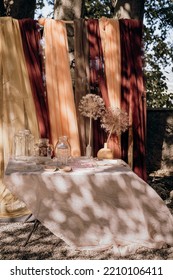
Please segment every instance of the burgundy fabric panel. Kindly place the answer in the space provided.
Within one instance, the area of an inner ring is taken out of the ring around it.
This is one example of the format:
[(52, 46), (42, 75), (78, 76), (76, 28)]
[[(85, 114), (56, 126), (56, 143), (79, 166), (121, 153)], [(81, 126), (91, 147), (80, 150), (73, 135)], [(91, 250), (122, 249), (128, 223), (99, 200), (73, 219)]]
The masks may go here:
[[(121, 67), (122, 71), (121, 94), (121, 105), (122, 109), (128, 112), (132, 111), (132, 120), (133, 142), (133, 169), (135, 173), (143, 179), (146, 180), (146, 102), (144, 86), (143, 82), (142, 59), (142, 24), (139, 20), (123, 19), (119, 21), (120, 25), (121, 54)], [(122, 159), (127, 161), (128, 153), (128, 132), (122, 134), (121, 147)]]
[(107, 107), (109, 106), (109, 102), (107, 90), (105, 75), (104, 70), (104, 63), (102, 46), (101, 41), (99, 26), (99, 21), (96, 19), (88, 19), (87, 21), (88, 33), (89, 46), (90, 74), (90, 86), (94, 88), (98, 86), (100, 91), (100, 93), (98, 92), (102, 97)]
[[(88, 19), (87, 22), (88, 37), (89, 45), (89, 54), (90, 76), (90, 89), (92, 93), (100, 95), (103, 99), (105, 103), (106, 107), (110, 106), (108, 96), (107, 90), (106, 81), (104, 70), (104, 64), (103, 53), (100, 34), (99, 26), (99, 22), (98, 19)], [(104, 143), (106, 140), (106, 134), (100, 126), (100, 120), (98, 120), (93, 122), (93, 140), (94, 156), (96, 156), (99, 149), (103, 147)]]
[(41, 139), (42, 138), (49, 138), (50, 132), (49, 125), (48, 110), (47, 103), (45, 95), (46, 90), (43, 83), (42, 74), (42, 59), (40, 53), (39, 40), (41, 39), (41, 35), (39, 31), (39, 27), (36, 20), (28, 19), (20, 19), (19, 24), (21, 33), (23, 48), (25, 56), (29, 77), (35, 105), (36, 109), (38, 124)]

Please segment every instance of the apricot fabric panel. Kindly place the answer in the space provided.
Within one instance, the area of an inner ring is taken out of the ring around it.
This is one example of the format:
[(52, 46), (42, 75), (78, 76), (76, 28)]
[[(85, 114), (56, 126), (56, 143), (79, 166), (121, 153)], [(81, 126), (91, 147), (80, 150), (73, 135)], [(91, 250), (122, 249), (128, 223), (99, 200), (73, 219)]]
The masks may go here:
[(107, 88), (110, 105), (116, 107), (120, 108), (121, 100), (121, 60), (120, 39), (120, 35), (119, 22), (118, 20), (105, 18), (104, 17), (99, 20), (99, 24), (102, 44), (104, 60)]
[[(103, 17), (99, 21), (99, 26), (100, 30), (101, 38), (103, 53), (105, 68), (106, 79), (107, 89), (110, 106), (113, 107), (121, 108), (121, 59), (120, 40), (120, 36), (119, 21), (114, 19), (110, 19)], [(113, 152), (115, 158), (121, 158), (121, 137), (115, 134), (111, 136), (108, 144)]]
[(58, 140), (59, 136), (65, 135), (68, 137), (71, 148), (71, 155), (75, 157), (76, 156), (80, 156), (81, 153), (80, 148), (79, 136), (76, 111), (70, 69), (68, 50), (67, 36), (65, 24), (61, 21), (50, 19), (46, 19), (44, 25), (45, 47), (45, 67), (47, 90), (47, 95), (49, 114), (50, 124), (50, 128), (52, 143), (55, 146)]

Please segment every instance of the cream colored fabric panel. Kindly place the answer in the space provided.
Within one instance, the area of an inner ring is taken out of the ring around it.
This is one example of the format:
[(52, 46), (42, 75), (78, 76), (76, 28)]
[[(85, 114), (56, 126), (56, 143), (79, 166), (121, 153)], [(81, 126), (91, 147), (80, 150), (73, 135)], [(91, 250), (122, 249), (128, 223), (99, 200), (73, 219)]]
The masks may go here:
[(63, 22), (50, 19), (46, 19), (44, 26), (45, 42), (46, 71), (47, 91), (48, 105), (49, 111), (50, 123), (52, 142), (54, 146), (55, 146), (59, 136), (65, 135), (68, 136), (69, 142), (70, 143), (72, 156), (80, 156), (80, 147), (76, 111), (71, 78), (69, 61), (68, 52), (68, 47), (66, 30), (65, 25)]
[(0, 204), (0, 217), (23, 215), (24, 211), (26, 214), (28, 211), (23, 204), (15, 199), (4, 186), (2, 180), (4, 174), (4, 170), (7, 164), (9, 158), (12, 154), (13, 150), (13, 135), (19, 130), (27, 128), (32, 132), (36, 139), (39, 137), (35, 108), (32, 94), (28, 75), (23, 50), (18, 21), (9, 17), (0, 18), (0, 83), (1, 81), (0, 88)]

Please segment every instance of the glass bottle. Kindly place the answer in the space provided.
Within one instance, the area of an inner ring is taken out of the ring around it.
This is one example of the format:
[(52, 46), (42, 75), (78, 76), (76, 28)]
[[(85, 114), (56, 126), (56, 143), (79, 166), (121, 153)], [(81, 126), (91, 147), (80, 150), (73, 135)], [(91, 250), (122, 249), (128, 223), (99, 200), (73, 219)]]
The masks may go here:
[(68, 137), (66, 136), (60, 136), (56, 145), (55, 146), (55, 155), (59, 163), (63, 165), (67, 165), (68, 161), (68, 158), (69, 160), (71, 154), (71, 150), (70, 145), (68, 141)]

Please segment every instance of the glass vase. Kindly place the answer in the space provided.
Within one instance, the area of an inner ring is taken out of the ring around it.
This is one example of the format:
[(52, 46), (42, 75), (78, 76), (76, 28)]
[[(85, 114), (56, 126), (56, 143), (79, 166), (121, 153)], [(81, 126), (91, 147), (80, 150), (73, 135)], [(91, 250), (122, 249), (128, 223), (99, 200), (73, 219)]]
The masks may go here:
[(59, 163), (63, 165), (67, 165), (69, 159), (71, 154), (71, 150), (70, 145), (68, 141), (68, 137), (66, 136), (60, 136), (57, 143), (55, 147), (55, 157), (57, 158), (58, 162)]
[(88, 144), (86, 148), (86, 157), (90, 158), (91, 156), (92, 158), (92, 147)]

